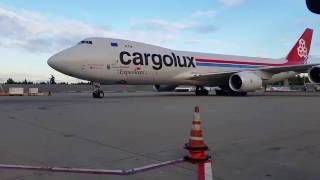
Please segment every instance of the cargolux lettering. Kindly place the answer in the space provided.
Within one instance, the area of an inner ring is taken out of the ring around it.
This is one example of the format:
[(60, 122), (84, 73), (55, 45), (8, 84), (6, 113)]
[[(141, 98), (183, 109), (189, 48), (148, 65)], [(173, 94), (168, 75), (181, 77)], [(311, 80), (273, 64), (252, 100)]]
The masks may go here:
[(158, 54), (142, 53), (136, 52), (132, 53), (132, 54), (126, 51), (122, 51), (120, 54), (120, 62), (124, 65), (129, 65), (131, 64), (135, 65), (146, 66), (151, 65), (154, 70), (161, 70), (164, 66), (167, 67), (172, 67), (191, 68), (195, 68), (194, 57), (182, 56), (178, 56), (173, 53), (164, 55)]

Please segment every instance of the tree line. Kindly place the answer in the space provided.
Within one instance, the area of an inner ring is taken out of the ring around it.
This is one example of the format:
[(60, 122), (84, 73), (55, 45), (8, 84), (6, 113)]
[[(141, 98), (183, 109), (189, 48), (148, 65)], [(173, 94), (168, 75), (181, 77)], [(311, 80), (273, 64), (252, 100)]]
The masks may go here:
[[(53, 85), (58, 84), (63, 85), (67, 85), (70, 83), (68, 82), (61, 82), (57, 83), (54, 76), (52, 74), (48, 81), (37, 82), (29, 81), (26, 79), (23, 81), (16, 81), (12, 78), (8, 78), (4, 84), (22, 84), (26, 85), (41, 84), (49, 84)], [(78, 85), (82, 85), (93, 84), (90, 82), (80, 82), (78, 83), (71, 83), (69, 84)]]

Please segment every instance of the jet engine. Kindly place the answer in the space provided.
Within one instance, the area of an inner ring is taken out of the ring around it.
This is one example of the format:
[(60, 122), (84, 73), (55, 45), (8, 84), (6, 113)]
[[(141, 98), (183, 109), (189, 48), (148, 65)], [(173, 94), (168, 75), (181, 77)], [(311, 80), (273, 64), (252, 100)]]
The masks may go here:
[(238, 92), (248, 92), (257, 90), (261, 88), (263, 84), (261, 77), (251, 72), (241, 72), (232, 75), (229, 80), (229, 86), (231, 89), (232, 90)]
[(315, 66), (317, 67), (312, 67), (309, 71), (308, 76), (309, 74), (309, 80), (313, 83), (320, 83), (320, 66)]
[(155, 91), (160, 92), (171, 92), (176, 90), (174, 89), (178, 86), (176, 85), (154, 85), (153, 87)]

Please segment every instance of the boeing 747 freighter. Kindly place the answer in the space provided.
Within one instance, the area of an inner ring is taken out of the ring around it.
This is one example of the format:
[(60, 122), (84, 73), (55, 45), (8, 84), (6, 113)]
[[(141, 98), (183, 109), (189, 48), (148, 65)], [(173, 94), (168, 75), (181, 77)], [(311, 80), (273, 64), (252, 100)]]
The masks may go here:
[(143, 85), (153, 85), (159, 91), (173, 90), (179, 85), (190, 85), (196, 87), (195, 95), (208, 95), (208, 91), (205, 87), (210, 87), (217, 86), (221, 88), (215, 91), (217, 95), (244, 96), (249, 92), (259, 90), (264, 84), (281, 81), (295, 76), (301, 73), (308, 73), (312, 83), (320, 83), (320, 64), (307, 64), (313, 33), (313, 29), (306, 29), (303, 34), (286, 57), (282, 59), (274, 59), (226, 55), (179, 51), (157, 46), (132, 41), (107, 38), (88, 38), (82, 41), (75, 46), (67, 49), (53, 56), (48, 60), (48, 64), (53, 68), (60, 72), (70, 76), (94, 82), (96, 88), (93, 93), (93, 98), (104, 98), (104, 93), (100, 88), (99, 84), (120, 84)]

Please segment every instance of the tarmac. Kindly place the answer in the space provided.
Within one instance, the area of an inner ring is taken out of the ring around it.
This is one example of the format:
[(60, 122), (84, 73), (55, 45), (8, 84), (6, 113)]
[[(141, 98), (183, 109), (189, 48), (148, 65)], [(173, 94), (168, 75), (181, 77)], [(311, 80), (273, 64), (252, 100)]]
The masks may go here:
[[(45, 96), (33, 97), (0, 97), (0, 164), (33, 165), (86, 168), (113, 169), (127, 169), (180, 158), (188, 153), (182, 147), (188, 140), (193, 118), (193, 107), (199, 104), (204, 132), (205, 141), (211, 150), (209, 154), (213, 156), (213, 172), (215, 180), (231, 179), (244, 180), (252, 179), (267, 180), (279, 179), (284, 180), (313, 180), (320, 179), (320, 120), (319, 116), (320, 98), (320, 93), (287, 92), (279, 93), (252, 93), (247, 97), (221, 97), (215, 96), (197, 97), (190, 93), (124, 92), (126, 93), (106, 93), (105, 99), (93, 99), (89, 93), (54, 93), (52, 97)], [(103, 180), (107, 179), (118, 180), (165, 180), (172, 179), (195, 180), (197, 176), (196, 166), (188, 163), (182, 163), (130, 176), (109, 176), (74, 174), (18, 171), (12, 170), (0, 170), (0, 180)]]

